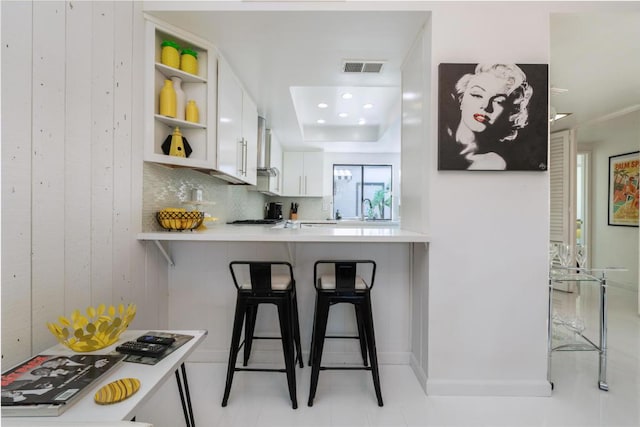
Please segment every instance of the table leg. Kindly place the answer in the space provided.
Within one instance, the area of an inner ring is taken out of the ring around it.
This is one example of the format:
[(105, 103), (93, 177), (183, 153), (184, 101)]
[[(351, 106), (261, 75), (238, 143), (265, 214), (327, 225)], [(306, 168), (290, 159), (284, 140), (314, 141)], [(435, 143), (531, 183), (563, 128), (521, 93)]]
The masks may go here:
[(609, 389), (606, 378), (607, 358), (607, 309), (606, 280), (603, 276), (600, 283), (600, 336), (599, 369), (599, 374), (598, 387), (604, 391), (608, 391)]
[[(181, 377), (179, 370), (176, 370), (175, 373), (182, 405), (185, 420), (187, 427), (195, 427), (195, 423), (188, 385), (186, 371), (184, 363), (182, 363), (180, 369), (182, 373)], [(183, 390), (183, 382), (184, 384), (184, 393)]]

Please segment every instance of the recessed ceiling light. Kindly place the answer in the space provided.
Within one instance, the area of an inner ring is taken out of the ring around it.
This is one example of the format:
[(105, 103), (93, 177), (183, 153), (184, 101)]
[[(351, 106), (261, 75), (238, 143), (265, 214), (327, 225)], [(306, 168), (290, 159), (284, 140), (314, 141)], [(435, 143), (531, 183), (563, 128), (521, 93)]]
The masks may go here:
[(363, 125), (366, 124), (366, 120), (364, 119), (360, 119), (358, 122), (359, 125)]
[(342, 96), (343, 99), (350, 99), (354, 96), (350, 93), (346, 92), (347, 93), (343, 93)]
[(323, 108), (323, 109), (328, 107), (328, 104), (324, 103), (319, 103), (318, 106), (319, 108)]
[(344, 112), (340, 113), (337, 115), (342, 118), (344, 118), (348, 117), (348, 114)]
[(325, 120), (323, 119), (318, 119), (317, 122), (319, 124), (324, 124), (325, 122)]
[(369, 109), (373, 108), (373, 104), (369, 103), (365, 104), (363, 106), (364, 109)]

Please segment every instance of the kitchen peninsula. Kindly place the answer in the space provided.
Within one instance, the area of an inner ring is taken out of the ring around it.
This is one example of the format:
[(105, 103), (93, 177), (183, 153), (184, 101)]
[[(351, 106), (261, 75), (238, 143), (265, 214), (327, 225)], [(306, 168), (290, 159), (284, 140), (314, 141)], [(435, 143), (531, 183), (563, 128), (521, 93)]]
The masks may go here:
[[(419, 331), (422, 313), (416, 304), (426, 283), (416, 279), (415, 268), (425, 269), (429, 235), (403, 230), (397, 226), (364, 226), (322, 224), (316, 227), (288, 228), (268, 226), (217, 224), (206, 230), (189, 232), (147, 232), (138, 234), (138, 240), (156, 244), (168, 262), (169, 324), (172, 328), (190, 325), (208, 329), (210, 334), (194, 355), (194, 361), (225, 362), (228, 354), (235, 299), (235, 289), (232, 283), (228, 265), (232, 260), (276, 260), (289, 261), (294, 266), (299, 308), (303, 352), (307, 353), (310, 340), (315, 292), (313, 284), (313, 263), (320, 259), (371, 259), (376, 261), (377, 269), (373, 297), (378, 354), (381, 363), (412, 364), (412, 331)], [(358, 344), (349, 340), (327, 343), (326, 360), (357, 361), (360, 356)], [(346, 333), (355, 332), (356, 327), (352, 312), (336, 306), (329, 327)], [(260, 335), (273, 336), (278, 335), (275, 308), (267, 307), (260, 311), (257, 328)], [(281, 361), (281, 349), (269, 341), (256, 343), (255, 360), (265, 362)]]
[(219, 241), (238, 242), (242, 241), (271, 242), (327, 242), (340, 243), (349, 242), (372, 243), (428, 243), (429, 235), (403, 230), (397, 227), (371, 226), (334, 226), (310, 227), (306, 228), (297, 226), (290, 228), (268, 225), (215, 225), (205, 230), (187, 231), (178, 232), (172, 231), (144, 232), (137, 235), (139, 240), (168, 241)]

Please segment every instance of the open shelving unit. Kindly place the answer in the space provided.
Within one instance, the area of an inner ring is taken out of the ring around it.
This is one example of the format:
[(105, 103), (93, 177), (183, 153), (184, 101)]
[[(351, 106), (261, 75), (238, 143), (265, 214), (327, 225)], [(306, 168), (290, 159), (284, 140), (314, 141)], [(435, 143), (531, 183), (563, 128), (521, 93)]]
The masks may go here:
[[(196, 169), (211, 170), (216, 167), (216, 134), (217, 51), (208, 41), (146, 15), (145, 41), (146, 45), (145, 58), (145, 137), (144, 160), (172, 166), (189, 167)], [(194, 100), (199, 108), (199, 124), (159, 114), (159, 95), (164, 81), (178, 76), (182, 81), (181, 87), (185, 94), (185, 101)], [(198, 74), (194, 75), (161, 63), (161, 44), (163, 40), (172, 40), (182, 47), (188, 47), (198, 53)], [(161, 146), (167, 137), (171, 136), (177, 126), (193, 150), (188, 159), (164, 154)]]

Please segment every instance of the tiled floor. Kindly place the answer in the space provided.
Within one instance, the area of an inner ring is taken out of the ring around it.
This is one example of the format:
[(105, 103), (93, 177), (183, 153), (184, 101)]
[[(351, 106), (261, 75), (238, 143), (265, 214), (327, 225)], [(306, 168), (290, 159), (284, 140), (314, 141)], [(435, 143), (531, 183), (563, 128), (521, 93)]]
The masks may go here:
[[(640, 426), (640, 318), (637, 314), (637, 293), (610, 287), (608, 380), (610, 392), (600, 391), (596, 386), (598, 361), (596, 352), (575, 352), (553, 353), (552, 376), (555, 386), (552, 397), (525, 398), (491, 397), (448, 397), (426, 396), (408, 366), (385, 365), (380, 368), (385, 405), (382, 409), (376, 405), (370, 374), (362, 371), (325, 371), (321, 373), (316, 399), (312, 408), (306, 406), (309, 384), (310, 368), (297, 369), (299, 408), (294, 411), (290, 407), (284, 374), (270, 373), (238, 373), (235, 377), (228, 407), (220, 407), (226, 368), (223, 364), (189, 363), (187, 367), (195, 414), (196, 424), (200, 427), (231, 426), (608, 426)], [(168, 382), (138, 414), (137, 420), (151, 422), (157, 427), (172, 427), (185, 425), (174, 380)], [(568, 315), (578, 313), (590, 329), (596, 313), (597, 294), (586, 290), (579, 295), (558, 293), (553, 301)]]

